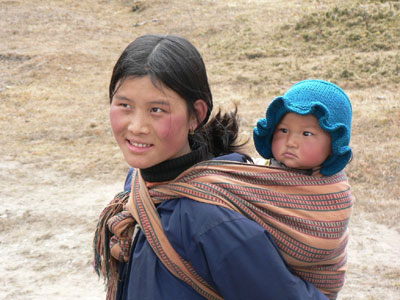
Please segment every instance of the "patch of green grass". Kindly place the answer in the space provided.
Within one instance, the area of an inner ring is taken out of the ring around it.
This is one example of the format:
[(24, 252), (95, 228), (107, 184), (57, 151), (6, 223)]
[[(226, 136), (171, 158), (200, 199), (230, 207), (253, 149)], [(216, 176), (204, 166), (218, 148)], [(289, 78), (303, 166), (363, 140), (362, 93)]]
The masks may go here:
[[(352, 49), (363, 52), (385, 50), (396, 50), (400, 49), (399, 45), (400, 27), (400, 6), (396, 6), (379, 3), (362, 4), (362, 3), (349, 2), (348, 4), (333, 7), (324, 11), (313, 12), (300, 18), (296, 23), (291, 26), (284, 25), (278, 34), (278, 38), (285, 36), (291, 37), (293, 39), (298, 39), (298, 46), (297, 50), (302, 52), (306, 51), (310, 54), (315, 55), (319, 55), (341, 49)], [(315, 47), (308, 47), (310, 43)]]
[[(353, 0), (344, 2), (327, 2), (319, 7), (313, 9), (296, 12), (292, 17), (284, 18), (275, 26), (263, 27), (261, 20), (252, 10), (235, 11), (234, 23), (230, 25), (231, 20), (224, 19), (216, 21), (207, 32), (206, 46), (208, 52), (217, 60), (229, 61), (241, 77), (245, 72), (247, 77), (253, 77), (250, 73), (259, 79), (268, 76), (268, 81), (261, 80), (262, 84), (281, 85), (285, 82), (291, 83), (306, 78), (321, 78), (333, 81), (347, 88), (363, 88), (373, 86), (399, 85), (400, 79), (400, 1), (368, 1)], [(242, 85), (257, 84), (255, 78), (248, 78), (248, 81), (234, 80), (232, 83)]]
[[(282, 24), (272, 38), (275, 42), (276, 55), (282, 57), (293, 55), (305, 61), (310, 61), (311, 58), (324, 61), (322, 69), (306, 69), (305, 73), (310, 77), (321, 77), (332, 81), (346, 82), (347, 86), (353, 86), (358, 88), (386, 84), (400, 84), (400, 58), (399, 54), (400, 46), (400, 3), (392, 1), (349, 1), (342, 4), (335, 4), (322, 10), (317, 10), (300, 16), (293, 24)], [(326, 57), (321, 60), (317, 57)]]

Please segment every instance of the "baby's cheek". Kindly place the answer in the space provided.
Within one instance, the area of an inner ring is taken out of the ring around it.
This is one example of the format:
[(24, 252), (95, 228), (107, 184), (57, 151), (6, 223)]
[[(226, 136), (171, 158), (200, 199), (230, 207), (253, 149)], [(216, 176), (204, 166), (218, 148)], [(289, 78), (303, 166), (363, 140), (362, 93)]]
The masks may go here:
[(302, 157), (305, 163), (311, 164), (314, 165), (319, 165), (323, 160), (321, 153), (317, 150), (320, 149), (316, 146), (306, 146), (308, 147), (303, 147), (303, 153)]
[(282, 146), (283, 141), (282, 140), (282, 139), (278, 137), (274, 137), (272, 141), (271, 149), (274, 156), (278, 153)]

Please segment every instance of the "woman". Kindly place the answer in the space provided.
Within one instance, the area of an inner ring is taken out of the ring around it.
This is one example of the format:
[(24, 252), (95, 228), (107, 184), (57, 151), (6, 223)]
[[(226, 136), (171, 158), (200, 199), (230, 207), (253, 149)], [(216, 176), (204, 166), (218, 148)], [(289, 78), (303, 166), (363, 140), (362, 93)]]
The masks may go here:
[[(135, 170), (132, 191), (119, 194), (101, 214), (95, 237), (95, 269), (102, 273), (108, 283), (108, 299), (328, 299), (312, 285), (292, 274), (278, 250), (269, 233), (262, 227), (235, 211), (222, 207), (193, 200), (189, 195), (163, 201), (148, 193), (152, 187), (172, 180), (194, 165), (205, 160), (216, 159), (245, 162), (248, 156), (238, 153), (237, 143), (238, 125), (235, 112), (223, 115), (219, 113), (209, 121), (213, 103), (203, 60), (194, 46), (183, 37), (146, 35), (138, 38), (126, 48), (115, 65), (110, 85), (110, 119), (114, 136), (126, 160)], [(149, 225), (146, 212), (135, 206), (135, 200), (147, 197), (154, 200), (152, 216), (158, 221)]]

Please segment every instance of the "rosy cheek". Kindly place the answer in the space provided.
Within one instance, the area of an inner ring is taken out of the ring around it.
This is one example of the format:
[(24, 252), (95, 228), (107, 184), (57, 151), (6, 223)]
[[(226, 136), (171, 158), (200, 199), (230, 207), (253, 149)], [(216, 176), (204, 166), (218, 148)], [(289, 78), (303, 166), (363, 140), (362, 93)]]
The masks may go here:
[(122, 120), (120, 111), (116, 108), (112, 106), (111, 105), (110, 112), (110, 122), (112, 129), (114, 133), (122, 129)]
[(272, 140), (272, 145), (271, 147), (273, 152), (277, 152), (280, 148), (281, 146), (282, 148), (282, 138), (277, 134), (275, 134)]
[(177, 115), (179, 116), (174, 116), (163, 119), (157, 124), (159, 138), (164, 139), (172, 140), (173, 138), (177, 138), (179, 134), (180, 135), (184, 134), (184, 129), (186, 126), (186, 118), (183, 116), (181, 116)]

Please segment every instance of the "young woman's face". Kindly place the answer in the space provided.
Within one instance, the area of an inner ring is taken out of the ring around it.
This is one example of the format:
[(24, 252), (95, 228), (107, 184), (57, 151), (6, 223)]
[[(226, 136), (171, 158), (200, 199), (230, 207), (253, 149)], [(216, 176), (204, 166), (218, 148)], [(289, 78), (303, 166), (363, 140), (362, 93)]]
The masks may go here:
[(300, 169), (311, 169), (322, 165), (331, 153), (331, 139), (330, 134), (324, 131), (320, 126), (316, 117), (312, 115), (307, 115), (303, 116), (295, 113), (287, 113), (282, 119), (277, 126), (274, 133), (272, 143), (272, 151), (274, 158), (283, 163), (288, 167)]
[(172, 90), (163, 86), (159, 89), (155, 87), (149, 76), (127, 79), (118, 87), (116, 92), (113, 97), (110, 110), (110, 118), (112, 130), (115, 138), (128, 164), (133, 167), (141, 169), (148, 168), (167, 160), (179, 157), (191, 151), (188, 141), (188, 133), (190, 128), (195, 128), (196, 122), (195, 117), (189, 116), (187, 105), (184, 99)]

